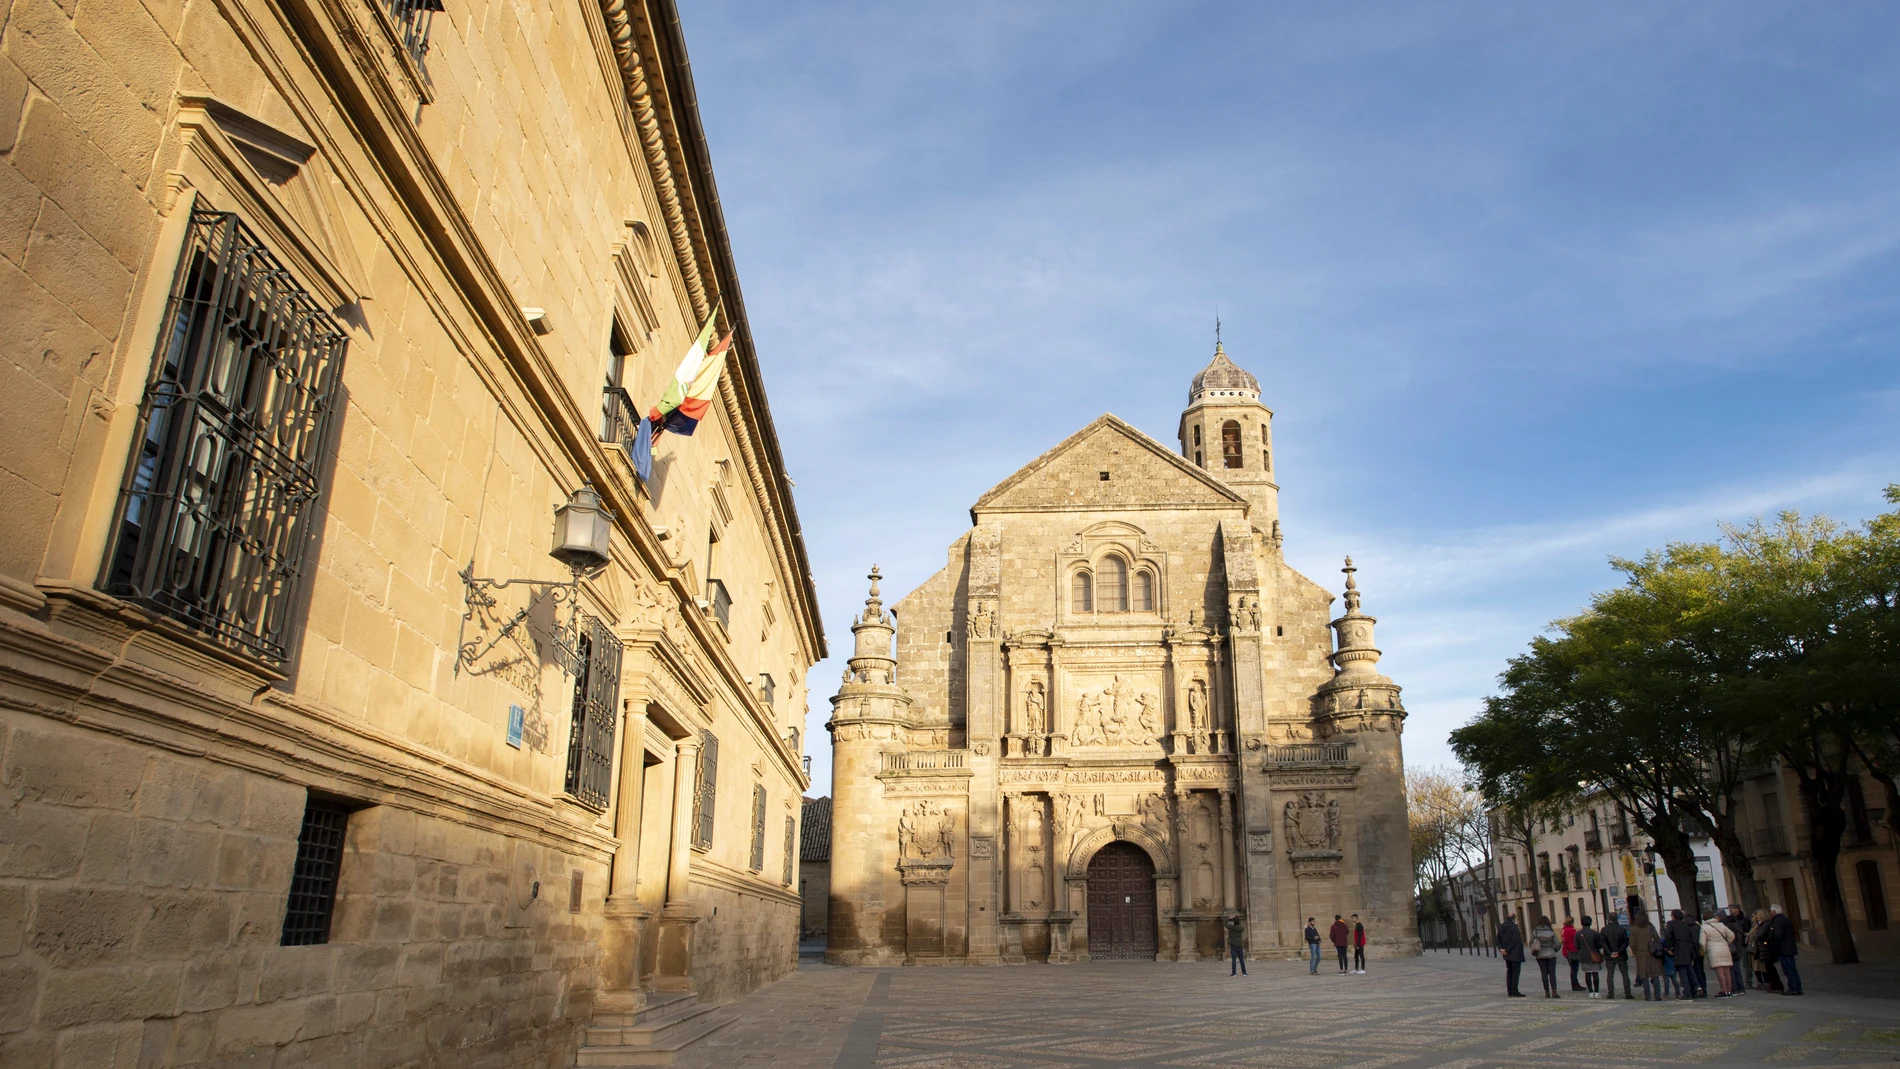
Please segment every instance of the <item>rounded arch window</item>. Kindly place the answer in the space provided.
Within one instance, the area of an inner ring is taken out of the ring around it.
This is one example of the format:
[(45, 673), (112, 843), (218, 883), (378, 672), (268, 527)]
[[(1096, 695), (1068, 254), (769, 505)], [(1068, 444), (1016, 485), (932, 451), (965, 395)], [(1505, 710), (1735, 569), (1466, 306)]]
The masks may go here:
[(1242, 444), (1242, 434), (1240, 425), (1237, 421), (1229, 420), (1222, 424), (1221, 437), (1223, 467), (1229, 469), (1239, 469), (1243, 467)]
[(1103, 612), (1126, 612), (1129, 608), (1129, 571), (1127, 563), (1119, 557), (1111, 556), (1104, 560), (1098, 569), (1098, 594)]
[(1155, 588), (1154, 573), (1144, 568), (1135, 574), (1132, 592), (1132, 610), (1138, 612), (1155, 612)]
[(1093, 579), (1088, 570), (1078, 570), (1072, 575), (1071, 588), (1072, 611), (1079, 613), (1089, 613), (1094, 611)]

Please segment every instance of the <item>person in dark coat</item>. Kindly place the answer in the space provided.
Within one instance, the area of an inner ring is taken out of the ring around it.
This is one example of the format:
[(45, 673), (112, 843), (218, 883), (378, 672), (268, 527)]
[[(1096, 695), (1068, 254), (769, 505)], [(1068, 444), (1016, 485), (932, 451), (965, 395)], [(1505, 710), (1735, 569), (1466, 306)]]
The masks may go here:
[(1700, 938), (1700, 929), (1696, 923), (1685, 918), (1684, 910), (1671, 909), (1671, 918), (1664, 926), (1665, 950), (1673, 956), (1681, 991), (1677, 1000), (1693, 1000), (1703, 990), (1695, 964)]
[(1628, 930), (1623, 927), (1614, 913), (1606, 917), (1600, 933), (1605, 972), (1604, 993), (1606, 998), (1614, 998), (1616, 976), (1622, 974), (1626, 1000), (1634, 998), (1631, 988), (1629, 961), (1630, 941)]
[(1784, 991), (1776, 967), (1776, 963), (1770, 955), (1768, 936), (1771, 913), (1765, 908), (1755, 910), (1748, 944), (1755, 971), (1757, 989), (1779, 994)]
[(1663, 996), (1661, 981), (1663, 975), (1662, 936), (1650, 921), (1646, 912), (1638, 911), (1633, 915), (1629, 933), (1629, 953), (1635, 964), (1636, 978), (1645, 984), (1645, 1001), (1661, 1001)]
[(1230, 915), (1223, 923), (1231, 963), (1230, 976), (1247, 974), (1244, 952), (1244, 924), (1238, 915)]
[(1781, 968), (1785, 996), (1797, 996), (1803, 994), (1802, 984), (1795, 961), (1797, 950), (1797, 937), (1792, 920), (1784, 912), (1779, 904), (1770, 905), (1771, 916), (1769, 921), (1768, 936), (1769, 951)]
[(1507, 914), (1497, 934), (1497, 947), (1502, 954), (1506, 969), (1507, 997), (1526, 997), (1519, 989), (1522, 966), (1525, 960), (1525, 950), (1521, 932), (1512, 917)]
[(1316, 918), (1309, 917), (1308, 923), (1304, 931), (1304, 938), (1310, 952), (1309, 973), (1317, 975), (1321, 958), (1320, 941), (1320, 935), (1316, 926)]
[(1747, 988), (1746, 982), (1748, 937), (1751, 926), (1739, 905), (1731, 904), (1720, 915), (1721, 922), (1732, 932), (1733, 962), (1731, 966), (1731, 978), (1730, 991), (1732, 997), (1740, 997)]
[(1341, 915), (1336, 915), (1335, 920), (1329, 931), (1330, 940), (1337, 953), (1340, 974), (1345, 974), (1349, 973), (1348, 964), (1348, 949), (1351, 931)]

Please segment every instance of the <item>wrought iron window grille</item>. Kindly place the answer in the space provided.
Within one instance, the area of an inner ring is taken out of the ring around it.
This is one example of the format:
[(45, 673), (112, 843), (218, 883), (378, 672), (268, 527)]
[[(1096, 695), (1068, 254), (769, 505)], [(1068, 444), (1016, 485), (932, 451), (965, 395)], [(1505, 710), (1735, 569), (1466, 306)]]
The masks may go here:
[(349, 808), (341, 803), (312, 799), (307, 802), (299, 836), (291, 886), (280, 941), (283, 946), (327, 944), (340, 872)]
[(753, 812), (750, 869), (754, 872), (762, 872), (764, 866), (767, 810), (768, 806), (767, 789), (762, 785), (755, 785), (753, 799)]
[(713, 843), (715, 824), (719, 743), (717, 737), (709, 731), (702, 731), (702, 744), (699, 752), (695, 784), (691, 846), (702, 851), (710, 849)]
[(319, 464), (331, 430), (348, 338), (340, 325), (232, 213), (197, 209), (191, 214), (183, 255), (173, 281), (115, 520), (116, 540), (103, 583), (106, 592), (173, 618), (226, 646), (278, 668), (289, 660), (291, 613), (302, 591), (315, 507), (323, 489)]
[(619, 682), (623, 645), (598, 618), (588, 617), (577, 650), (581, 670), (576, 676), (566, 774), (566, 792), (594, 811), (605, 811), (611, 787), (615, 714), (619, 701)]

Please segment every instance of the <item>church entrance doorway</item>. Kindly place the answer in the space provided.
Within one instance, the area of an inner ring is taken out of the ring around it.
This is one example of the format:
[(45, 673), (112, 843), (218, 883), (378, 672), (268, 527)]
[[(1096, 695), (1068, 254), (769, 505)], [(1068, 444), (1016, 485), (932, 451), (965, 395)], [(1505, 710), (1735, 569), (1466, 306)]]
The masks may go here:
[(1153, 959), (1157, 950), (1155, 870), (1145, 851), (1128, 842), (1118, 841), (1102, 846), (1089, 863), (1087, 881), (1087, 914), (1088, 948), (1091, 959)]

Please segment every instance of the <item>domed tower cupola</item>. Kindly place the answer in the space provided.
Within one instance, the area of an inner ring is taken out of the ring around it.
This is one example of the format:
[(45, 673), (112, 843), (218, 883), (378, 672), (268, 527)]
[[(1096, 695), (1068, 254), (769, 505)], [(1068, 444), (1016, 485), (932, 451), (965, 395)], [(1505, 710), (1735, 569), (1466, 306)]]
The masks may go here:
[(1271, 430), (1272, 412), (1261, 401), (1257, 377), (1233, 362), (1218, 339), (1211, 361), (1191, 380), (1188, 404), (1182, 415), (1179, 430), (1182, 455), (1248, 499), (1253, 505), (1249, 515), (1250, 524), (1277, 542), (1277, 485), (1274, 481)]

